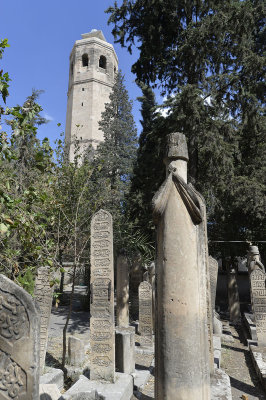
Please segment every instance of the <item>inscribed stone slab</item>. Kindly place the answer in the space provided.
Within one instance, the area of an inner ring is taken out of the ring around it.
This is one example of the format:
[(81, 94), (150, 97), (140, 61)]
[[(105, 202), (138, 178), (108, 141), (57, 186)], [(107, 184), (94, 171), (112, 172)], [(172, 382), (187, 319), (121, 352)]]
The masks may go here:
[(141, 335), (140, 342), (142, 346), (152, 346), (152, 332), (153, 328), (152, 323), (152, 288), (150, 283), (144, 280), (139, 286), (139, 331)]
[(91, 367), (90, 378), (94, 380), (99, 380), (101, 379), (113, 382), (115, 371), (115, 344), (114, 321), (114, 298), (113, 239), (112, 217), (109, 212), (101, 210), (93, 216), (91, 224), (91, 319), (90, 323), (91, 337)]
[(251, 291), (253, 312), (254, 314), (256, 325), (256, 329), (258, 340), (258, 346), (266, 346), (266, 300), (265, 277), (265, 273), (257, 267), (250, 274)]
[(32, 298), (26, 291), (4, 276), (0, 274), (0, 399), (17, 400), (39, 400), (39, 359), (40, 355), (39, 350), (39, 311)]
[(35, 281), (34, 296), (39, 306), (41, 315), (40, 322), (40, 373), (42, 374), (45, 363), (45, 359), (47, 347), (49, 322), (51, 311), (53, 296), (53, 287), (50, 286), (50, 267), (39, 267), (37, 273), (36, 279)]

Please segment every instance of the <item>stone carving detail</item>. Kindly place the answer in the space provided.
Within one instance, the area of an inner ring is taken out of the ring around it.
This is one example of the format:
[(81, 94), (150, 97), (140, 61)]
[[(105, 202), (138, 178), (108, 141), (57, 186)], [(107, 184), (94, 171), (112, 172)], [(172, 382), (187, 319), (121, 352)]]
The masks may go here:
[(45, 359), (47, 346), (48, 334), (49, 323), (51, 311), (53, 295), (53, 289), (50, 285), (50, 271), (49, 267), (40, 267), (37, 272), (37, 276), (35, 282), (34, 296), (40, 308), (41, 313), (40, 330), (40, 372), (42, 373), (43, 368), (45, 364)]
[[(205, 208), (204, 199), (187, 181), (187, 169), (188, 155), (185, 137), (180, 133), (173, 133), (167, 136), (167, 150), (164, 162), (166, 166), (166, 179), (153, 198), (154, 220), (157, 226), (156, 267), (156, 333), (155, 356), (156, 360), (155, 379), (155, 399), (171, 400), (177, 397), (181, 399), (192, 400), (203, 400), (210, 399), (210, 361), (213, 365), (209, 352), (212, 336), (210, 312), (211, 308), (209, 297), (208, 254)], [(187, 356), (193, 352), (193, 356)]]
[(27, 336), (29, 332), (29, 323), (27, 314), (25, 308), (20, 301), (14, 295), (0, 291), (0, 335), (8, 341), (12, 346), (12, 342), (18, 340), (24, 336)]
[(92, 351), (91, 358), (93, 366), (90, 377), (97, 380), (102, 379), (113, 382), (114, 380), (115, 365), (114, 344), (115, 339), (114, 330), (114, 316), (113, 261), (113, 242), (112, 219), (111, 213), (101, 210), (93, 216), (91, 224), (91, 320), (90, 324), (91, 332), (91, 345)]
[(152, 344), (152, 288), (150, 283), (144, 280), (139, 286), (139, 331), (141, 335), (140, 342), (142, 346), (151, 346)]
[(39, 351), (40, 323), (39, 317), (40, 311), (37, 309), (31, 296), (13, 282), (4, 276), (0, 274), (0, 399), (13, 400), (39, 400), (39, 359), (40, 355)]
[(265, 279), (266, 277), (264, 272), (260, 268), (255, 268), (250, 274), (251, 294), (253, 311), (256, 324), (256, 329), (258, 340), (258, 346), (266, 346), (266, 296)]
[(26, 376), (25, 371), (23, 371), (21, 367), (4, 352), (0, 350), (0, 393), (3, 392), (7, 399), (19, 400), (21, 393), (25, 391), (26, 383)]

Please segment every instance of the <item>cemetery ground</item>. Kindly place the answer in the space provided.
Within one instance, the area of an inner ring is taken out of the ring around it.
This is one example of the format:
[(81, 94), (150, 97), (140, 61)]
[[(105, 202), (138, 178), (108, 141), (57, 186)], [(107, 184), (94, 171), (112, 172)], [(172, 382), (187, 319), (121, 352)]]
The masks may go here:
[[(222, 349), (222, 358), (221, 367), (230, 376), (232, 395), (232, 400), (266, 400), (266, 395), (260, 383), (253, 366), (250, 354), (243, 332), (243, 327), (241, 324), (235, 325), (230, 324), (226, 313), (222, 319), (223, 324)], [(62, 357), (62, 332), (65, 322), (68, 309), (68, 305), (61, 305), (57, 308), (53, 306), (50, 322), (48, 345), (46, 357), (46, 365), (55, 368), (60, 368), (60, 364)], [(83, 340), (86, 344), (86, 357), (89, 361), (90, 356), (89, 335), (89, 319), (90, 315), (88, 311), (84, 311), (78, 297), (86, 292), (86, 286), (77, 286), (73, 310), (68, 328), (67, 335), (74, 335)], [(153, 355), (142, 354), (136, 353), (136, 368), (140, 370), (149, 370), (151, 373), (149, 379), (143, 388), (135, 392), (131, 400), (154, 400), (154, 369), (153, 365), (154, 357)], [(139, 335), (135, 334), (135, 344), (139, 343)], [(65, 389), (69, 387), (71, 383), (69, 380), (66, 384)]]

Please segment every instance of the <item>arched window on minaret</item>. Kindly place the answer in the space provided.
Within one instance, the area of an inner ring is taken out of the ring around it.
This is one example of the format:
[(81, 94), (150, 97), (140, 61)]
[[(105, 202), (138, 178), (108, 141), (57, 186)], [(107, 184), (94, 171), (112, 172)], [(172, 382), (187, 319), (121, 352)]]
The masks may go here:
[(82, 65), (83, 67), (87, 67), (89, 63), (88, 53), (87, 55), (86, 53), (82, 55)]
[(101, 55), (99, 59), (99, 67), (105, 69), (106, 69), (106, 57), (102, 55)]

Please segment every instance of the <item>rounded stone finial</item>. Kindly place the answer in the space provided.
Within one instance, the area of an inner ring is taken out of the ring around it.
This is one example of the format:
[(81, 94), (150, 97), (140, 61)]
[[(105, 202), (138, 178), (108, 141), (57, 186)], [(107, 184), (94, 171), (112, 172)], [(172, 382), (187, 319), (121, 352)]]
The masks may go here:
[(189, 161), (188, 152), (186, 138), (184, 134), (178, 132), (174, 132), (174, 133), (168, 134), (167, 139), (166, 158), (171, 159), (182, 159), (186, 161)]
[(257, 246), (252, 246), (252, 244), (249, 248), (249, 252), (253, 255), (258, 255), (260, 254)]

